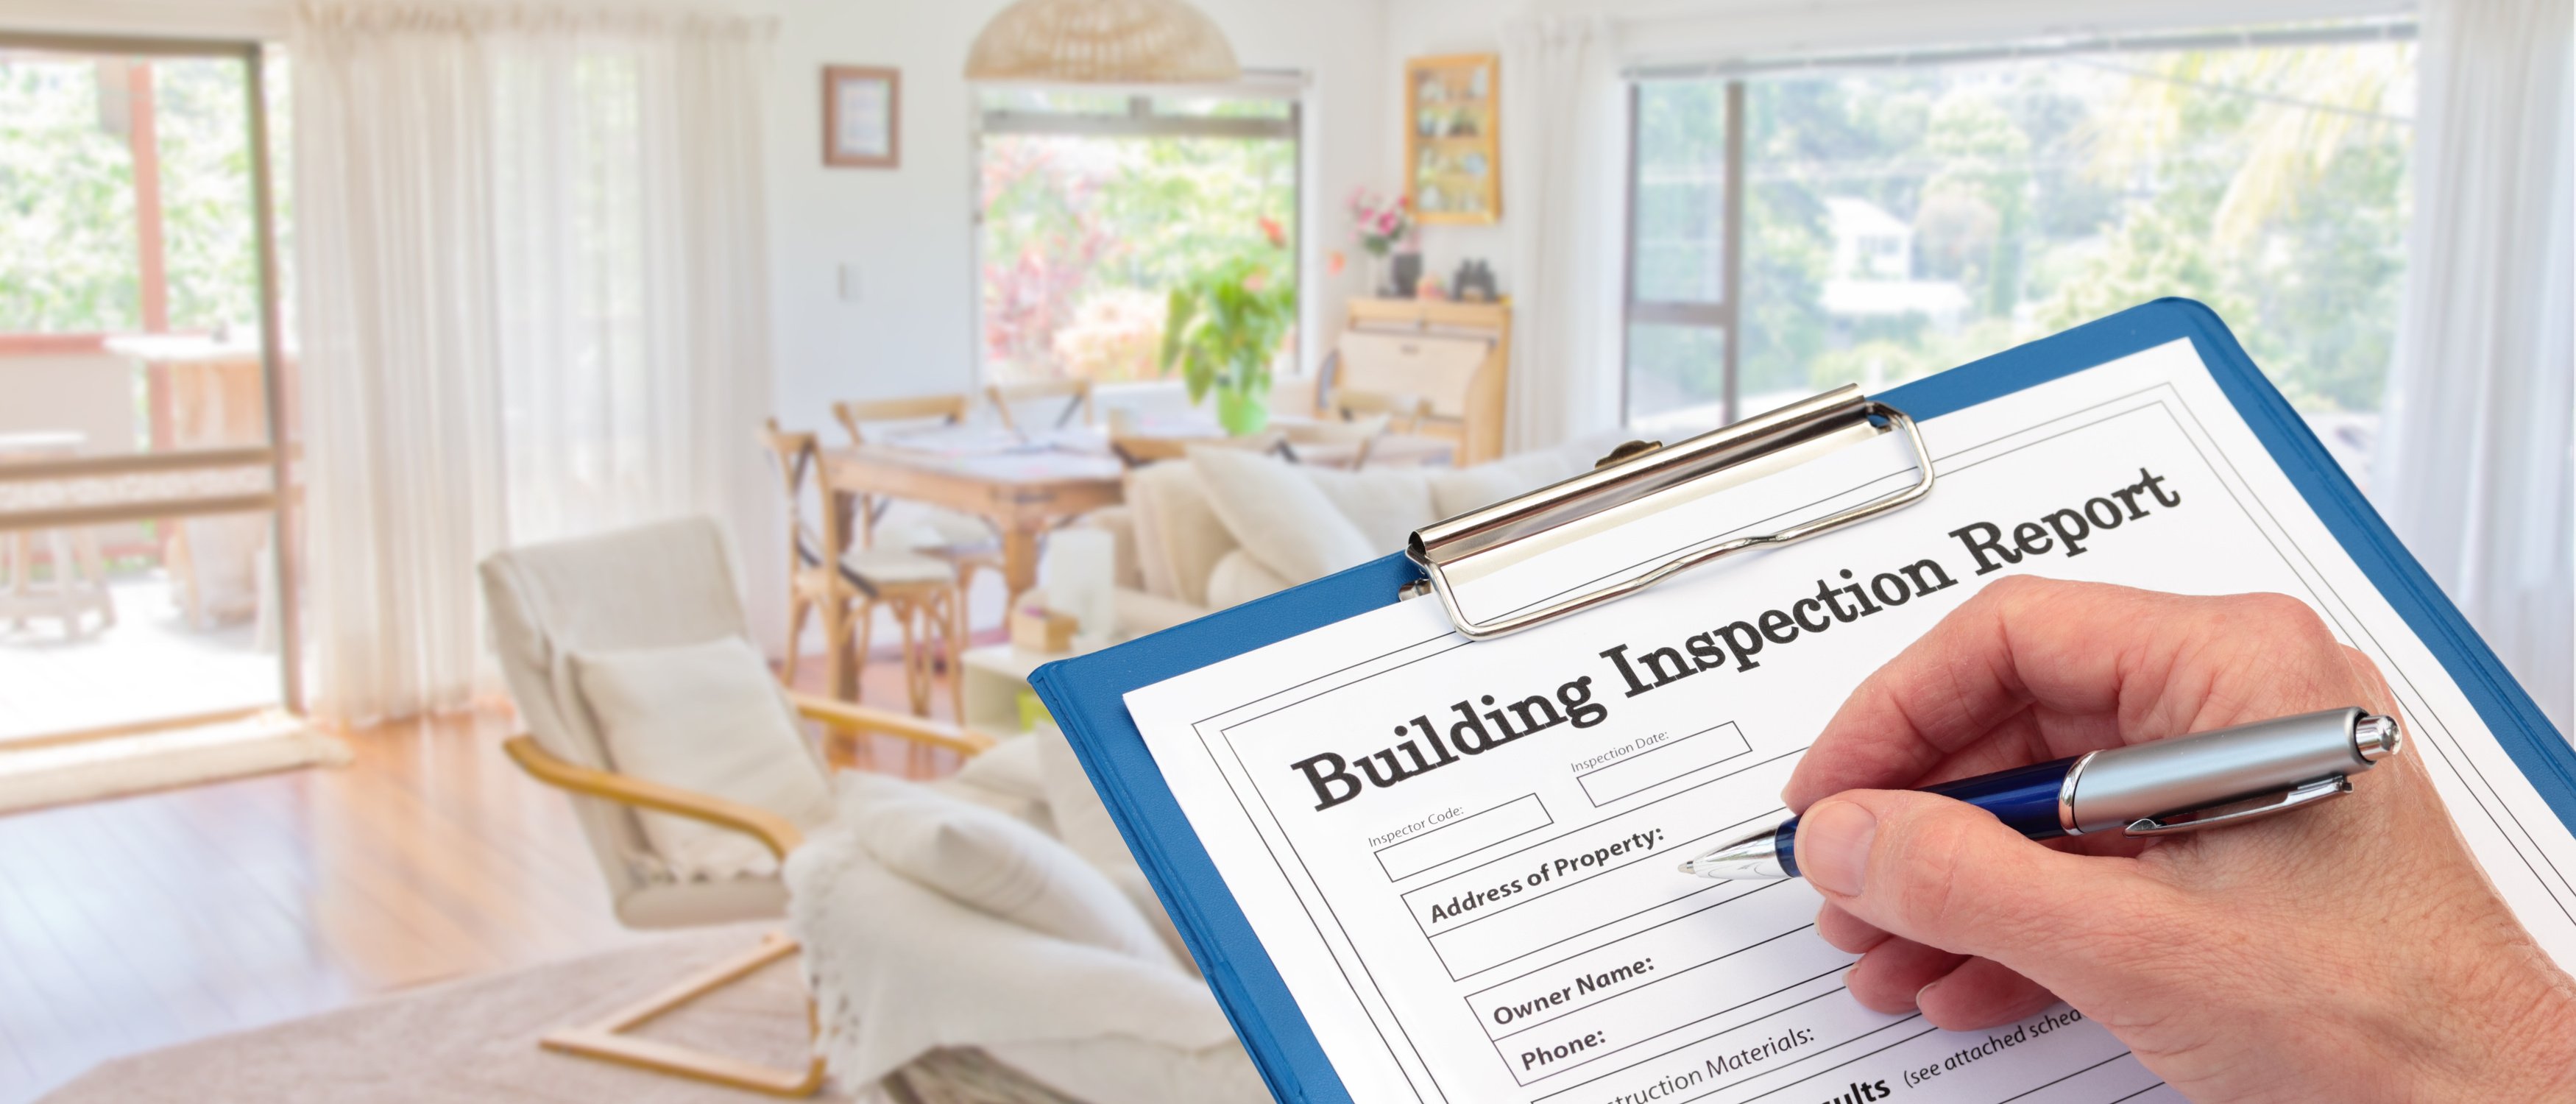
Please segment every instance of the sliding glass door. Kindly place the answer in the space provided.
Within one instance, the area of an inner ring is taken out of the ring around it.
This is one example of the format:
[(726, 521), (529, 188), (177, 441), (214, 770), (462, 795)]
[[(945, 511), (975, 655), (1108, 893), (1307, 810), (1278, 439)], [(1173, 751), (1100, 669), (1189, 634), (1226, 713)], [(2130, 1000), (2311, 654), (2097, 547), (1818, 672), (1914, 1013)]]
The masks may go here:
[(294, 448), (279, 303), (266, 105), (273, 76), (257, 44), (0, 35), (0, 320), (0, 525), (0, 748), (300, 707), (290, 459)]

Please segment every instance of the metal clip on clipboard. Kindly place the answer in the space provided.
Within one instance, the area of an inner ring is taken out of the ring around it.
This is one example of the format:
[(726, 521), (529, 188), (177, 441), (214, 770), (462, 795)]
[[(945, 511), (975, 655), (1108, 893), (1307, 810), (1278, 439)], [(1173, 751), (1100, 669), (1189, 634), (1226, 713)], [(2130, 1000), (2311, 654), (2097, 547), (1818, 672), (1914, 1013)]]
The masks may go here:
[[(1634, 593), (1677, 573), (1746, 549), (1788, 545), (1921, 500), (1934, 486), (1933, 463), (1916, 424), (1903, 413), (1848, 385), (1670, 445), (1636, 440), (1620, 446), (1588, 473), (1416, 530), (1409, 540), (1407, 556), (1421, 567), (1459, 633), (1475, 641), (1501, 636)], [(1524, 610), (1475, 620), (1461, 609), (1449, 571), (1464, 561), (1791, 449), (1865, 427), (1868, 433), (1904, 433), (1921, 478), (1913, 485), (1836, 512), (1775, 531), (1688, 549), (1601, 587)]]

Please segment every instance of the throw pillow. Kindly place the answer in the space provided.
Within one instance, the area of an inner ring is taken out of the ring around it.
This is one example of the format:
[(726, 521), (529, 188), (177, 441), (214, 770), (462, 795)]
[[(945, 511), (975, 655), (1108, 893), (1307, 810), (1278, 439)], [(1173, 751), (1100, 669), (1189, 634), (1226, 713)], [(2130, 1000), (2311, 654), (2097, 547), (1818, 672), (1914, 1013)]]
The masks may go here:
[(1046, 797), (1041, 778), (1041, 767), (1036, 747), (1026, 739), (1004, 738), (995, 746), (970, 758), (951, 776), (954, 780), (1013, 797), (1043, 801)]
[(1045, 787), (1048, 804), (1064, 843), (1092, 865), (1104, 871), (1137, 865), (1118, 828), (1059, 727), (1042, 723), (1028, 737), (1038, 751), (1041, 784)]
[(1055, 724), (1041, 724), (1027, 738), (1039, 751), (1041, 778), (1047, 790), (1050, 811), (1062, 839), (1079, 856), (1107, 876), (1149, 922), (1176, 959), (1197, 971), (1179, 934), (1063, 734)]
[(1231, 448), (1193, 448), (1188, 459), (1204, 485), (1210, 505), (1240, 546), (1265, 567), (1288, 580), (1304, 582), (1365, 562), (1380, 552), (1303, 470), (1264, 455)]
[(967, 760), (956, 773), (932, 785), (941, 791), (1002, 812), (1048, 833), (1055, 829), (1046, 807), (1047, 795), (1039, 779), (1038, 759), (1033, 741), (1025, 738), (1005, 738), (996, 746)]
[(1374, 556), (1404, 549), (1412, 532), (1439, 519), (1427, 474), (1423, 469), (1402, 467), (1370, 468), (1354, 471), (1304, 466), (1298, 467), (1361, 533)]
[[(575, 683), (600, 732), (613, 769), (627, 775), (760, 808), (807, 827), (830, 818), (831, 791), (762, 655), (746, 640), (728, 637), (697, 644), (660, 648), (575, 653), (569, 656)], [(682, 880), (720, 879), (775, 871), (775, 861), (763, 844), (743, 833), (692, 819), (648, 812), (639, 815), (644, 833), (665, 867)]]
[(1164, 965), (1174, 964), (1171, 953), (1136, 908), (1109, 879), (1060, 842), (1009, 816), (890, 776), (861, 772), (844, 773), (840, 812), (862, 842), (889, 870), (968, 906), (1046, 934)]

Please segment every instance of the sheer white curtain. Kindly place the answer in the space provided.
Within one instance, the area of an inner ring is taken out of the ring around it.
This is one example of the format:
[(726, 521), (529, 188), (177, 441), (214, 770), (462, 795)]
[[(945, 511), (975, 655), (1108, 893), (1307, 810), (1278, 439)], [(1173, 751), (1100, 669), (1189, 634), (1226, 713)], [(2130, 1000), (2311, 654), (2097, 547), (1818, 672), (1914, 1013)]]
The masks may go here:
[(474, 564), (494, 548), (684, 513), (711, 513), (758, 541), (765, 484), (749, 434), (770, 403), (761, 104), (767, 23), (730, 17), (371, 2), (303, 5), (295, 16), (297, 234), (318, 711), (352, 722), (459, 707), (488, 686)]
[(2571, 420), (2576, 417), (2576, 341), (2571, 341), (2571, 203), (2576, 203), (2576, 176), (2571, 176), (2571, 17), (2568, 0), (2426, 0), (2424, 13), (2408, 275), (2386, 419), (2374, 462), (2372, 496), (2392, 526), (2563, 732), (2569, 730), (2576, 656), (2576, 480), (2571, 480)]
[(1516, 259), (1513, 358), (1508, 383), (1505, 447), (1510, 451), (1544, 448), (1619, 425), (1624, 234), (1627, 201), (1622, 184), (1627, 128), (1614, 27), (1598, 16), (1544, 16), (1506, 25), (1502, 38), (1504, 221)]

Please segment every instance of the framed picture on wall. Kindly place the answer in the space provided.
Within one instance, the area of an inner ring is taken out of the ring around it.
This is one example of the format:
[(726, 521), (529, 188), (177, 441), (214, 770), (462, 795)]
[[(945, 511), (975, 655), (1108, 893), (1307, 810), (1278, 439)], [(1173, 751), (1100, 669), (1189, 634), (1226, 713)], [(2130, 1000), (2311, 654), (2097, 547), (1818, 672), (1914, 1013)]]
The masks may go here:
[(1497, 222), (1501, 213), (1499, 154), (1499, 67), (1495, 54), (1467, 54), (1411, 58), (1405, 65), (1406, 110), (1405, 183), (1418, 219), (1425, 224), (1473, 224)]
[(824, 69), (824, 164), (839, 167), (897, 168), (900, 161), (900, 73), (896, 68), (835, 65)]

